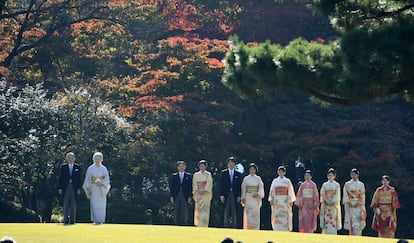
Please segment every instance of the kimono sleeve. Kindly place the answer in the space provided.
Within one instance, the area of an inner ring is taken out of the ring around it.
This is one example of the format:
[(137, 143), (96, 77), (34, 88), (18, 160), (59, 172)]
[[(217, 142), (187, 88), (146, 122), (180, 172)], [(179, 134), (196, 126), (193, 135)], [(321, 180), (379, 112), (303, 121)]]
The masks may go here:
[(288, 189), (289, 203), (292, 203), (296, 201), (296, 198), (294, 190), (293, 185), (290, 180), (289, 178), (288, 180)]
[(395, 189), (393, 189), (391, 193), (392, 195), (393, 200), (392, 198), (392, 200), (393, 208), (395, 209), (400, 208), (400, 204), (399, 202), (398, 195)]
[(246, 189), (246, 181), (247, 177), (244, 177), (244, 178), (241, 185), (241, 199), (245, 199)]
[(193, 195), (196, 195), (198, 187), (197, 186), (197, 180), (196, 182), (197, 177), (197, 173), (195, 173), (192, 179), (192, 187)]
[(320, 203), (324, 203), (325, 201), (325, 183), (324, 183), (321, 188), (320, 191), (320, 196), (319, 194), (320, 198)]
[(271, 185), (269, 191), (268, 201), (272, 203), (274, 195), (275, 180), (273, 180)]
[(344, 205), (349, 202), (350, 202), (348, 194), (348, 188), (349, 182), (346, 182), (343, 188), (343, 197), (342, 202)]
[[(208, 173), (207, 179), (206, 190), (208, 193), (212, 193), (213, 183), (213, 181), (211, 173)], [(194, 183), (193, 186), (194, 188)]]
[(82, 187), (87, 197), (88, 198), (89, 198), (89, 194), (88, 194), (87, 190), (90, 189), (91, 185), (91, 181), (90, 168), (88, 168), (86, 172), (84, 182)]
[(105, 167), (104, 178), (102, 180), (102, 184), (103, 184), (102, 188), (102, 192), (106, 195), (109, 191), (111, 187), (110, 182), (109, 172)]
[(379, 188), (378, 187), (374, 193), (371, 203), (370, 207), (373, 208), (377, 208), (378, 206), (378, 197), (379, 193), (377, 192), (379, 192)]
[(304, 184), (302, 183), (299, 188), (297, 193), (296, 198), (295, 205), (299, 206), (297, 207), (302, 207), (302, 196), (303, 186)]
[(264, 184), (261, 178), (262, 177), (258, 177), (259, 181), (259, 188), (258, 193), (260, 197), (260, 198), (264, 198)]
[(365, 192), (366, 194), (365, 187), (364, 183), (361, 182), (361, 193), (360, 204), (363, 205), (364, 205), (365, 208), (366, 197)]
[(333, 198), (333, 202), (336, 204), (340, 204), (341, 196), (341, 192), (339, 183), (337, 183), (335, 197)]
[(316, 204), (317, 208), (318, 207), (320, 203), (319, 202), (319, 193), (317, 187), (317, 186), (314, 182), (313, 185), (313, 199)]

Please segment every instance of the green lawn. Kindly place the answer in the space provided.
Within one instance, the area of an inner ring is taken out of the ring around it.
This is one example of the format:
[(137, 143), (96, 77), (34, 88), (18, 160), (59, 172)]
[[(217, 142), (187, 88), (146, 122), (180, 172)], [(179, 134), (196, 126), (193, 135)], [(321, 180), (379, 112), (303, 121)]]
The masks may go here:
[(294, 243), (309, 243), (313, 242), (332, 243), (355, 243), (359, 242), (370, 243), (395, 243), (397, 239), (382, 239), (370, 237), (333, 236), (329, 235), (282, 232), (238, 230), (213, 228), (180, 227), (176, 226), (131, 225), (113, 224), (107, 224), (96, 226), (89, 224), (78, 224), (70, 226), (65, 226), (58, 224), (31, 224), (17, 223), (15, 224), (0, 224), (0, 237), (7, 235), (13, 237), (17, 243), (44, 242), (83, 242), (88, 243), (117, 242), (182, 242), (186, 243), (195, 242), (219, 242), (226, 237), (231, 237), (236, 241), (240, 241), (246, 243), (252, 242), (256, 243), (272, 241), (275, 243), (281, 243), (285, 242)]

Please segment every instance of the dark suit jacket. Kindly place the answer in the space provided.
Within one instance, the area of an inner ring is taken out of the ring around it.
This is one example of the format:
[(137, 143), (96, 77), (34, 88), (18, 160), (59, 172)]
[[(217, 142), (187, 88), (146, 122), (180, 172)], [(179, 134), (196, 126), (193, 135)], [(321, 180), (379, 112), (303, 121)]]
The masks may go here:
[(186, 199), (190, 197), (192, 197), (192, 177), (190, 173), (185, 172), (184, 174), (183, 183), (180, 183), (180, 180), (179, 173), (177, 172), (173, 174), (169, 181), (170, 193), (170, 197), (176, 198), (178, 195), (180, 191), (182, 191)]
[(241, 173), (238, 172), (234, 170), (233, 181), (232, 183), (230, 180), (229, 171), (230, 170), (226, 169), (222, 171), (221, 175), (220, 192), (220, 196), (225, 196), (223, 197), (227, 198), (230, 192), (230, 188), (231, 189), (235, 197), (241, 197), (241, 189), (242, 177)]
[(62, 189), (63, 191), (63, 195), (65, 195), (65, 191), (71, 179), (72, 183), (71, 183), (76, 196), (76, 190), (81, 189), (81, 169), (80, 165), (75, 163), (73, 167), (72, 174), (71, 176), (69, 170), (69, 165), (66, 163), (61, 166), (60, 176), (59, 179), (58, 189)]

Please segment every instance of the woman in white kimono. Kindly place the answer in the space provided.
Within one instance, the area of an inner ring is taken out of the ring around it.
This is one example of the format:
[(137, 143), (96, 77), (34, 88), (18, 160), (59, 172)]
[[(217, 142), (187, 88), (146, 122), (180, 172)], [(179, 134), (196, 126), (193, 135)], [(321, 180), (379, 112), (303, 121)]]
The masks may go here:
[(362, 232), (366, 225), (366, 219), (365, 196), (365, 187), (363, 182), (359, 181), (359, 171), (355, 168), (350, 171), (351, 180), (346, 182), (343, 189), (343, 198), (342, 200), (344, 207), (345, 214), (343, 228), (350, 231), (349, 232), (350, 235), (362, 235)]
[(102, 224), (105, 222), (106, 212), (106, 198), (108, 193), (110, 189), (110, 182), (109, 173), (106, 167), (102, 164), (103, 158), (102, 153), (98, 152), (93, 155), (93, 162), (95, 163), (89, 166), (86, 172), (85, 179), (83, 184), (83, 188), (85, 192), (88, 199), (90, 199), (91, 221), (96, 225)]
[(320, 213), (320, 225), (323, 234), (337, 234), (337, 231), (342, 228), (341, 219), (341, 213), (340, 202), (341, 196), (340, 185), (334, 180), (336, 175), (335, 169), (330, 168), (327, 174), (328, 181), (324, 183), (321, 188), (320, 195), (321, 199), (320, 200), (321, 204)]
[(273, 230), (278, 231), (292, 231), (293, 227), (292, 222), (293, 213), (292, 212), (292, 206), (296, 199), (294, 189), (290, 179), (285, 177), (286, 172), (286, 168), (283, 166), (279, 166), (277, 172), (279, 176), (273, 180), (271, 185), (268, 199), (271, 205), (272, 210), (271, 221)]
[(260, 230), (260, 209), (262, 205), (262, 200), (264, 197), (264, 185), (261, 177), (256, 175), (256, 173), (258, 170), (257, 166), (253, 163), (250, 163), (249, 168), (249, 175), (244, 178), (241, 187), (241, 203), (244, 208), (243, 223), (243, 229), (253, 229)]
[(213, 181), (212, 176), (210, 172), (206, 171), (207, 166), (207, 162), (204, 160), (202, 160), (198, 163), (200, 171), (194, 173), (193, 178), (193, 198), (195, 202), (194, 217), (194, 225), (201, 227), (208, 227), (209, 223), (210, 212), (210, 208), (212, 197), (212, 193)]

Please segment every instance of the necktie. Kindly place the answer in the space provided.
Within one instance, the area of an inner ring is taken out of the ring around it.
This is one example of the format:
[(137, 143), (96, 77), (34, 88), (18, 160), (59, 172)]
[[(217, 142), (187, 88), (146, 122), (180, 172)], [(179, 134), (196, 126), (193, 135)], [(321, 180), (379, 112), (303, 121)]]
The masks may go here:
[(232, 184), (233, 178), (233, 170), (230, 170), (230, 180)]
[(70, 175), (72, 175), (73, 168), (73, 164), (71, 164), (70, 163), (69, 168)]
[(178, 174), (180, 175), (180, 182), (182, 185), (183, 179), (183, 173)]

